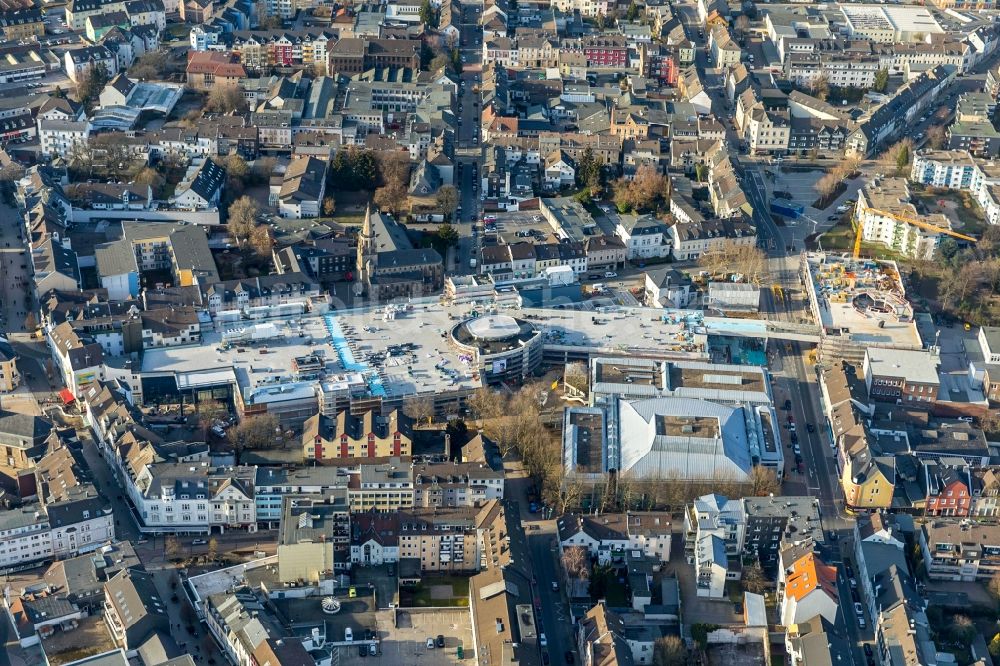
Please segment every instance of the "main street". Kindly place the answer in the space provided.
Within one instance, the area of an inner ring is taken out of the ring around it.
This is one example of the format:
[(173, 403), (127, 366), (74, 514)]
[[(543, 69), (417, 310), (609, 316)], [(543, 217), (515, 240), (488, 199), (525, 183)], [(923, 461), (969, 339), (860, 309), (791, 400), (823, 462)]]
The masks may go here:
[(462, 5), (457, 48), (460, 55), (461, 71), (459, 75), (460, 86), (456, 99), (456, 186), (460, 196), (460, 214), (456, 216), (459, 238), (453, 271), (458, 274), (466, 274), (476, 272), (470, 260), (479, 258), (479, 238), (476, 225), (480, 215), (480, 191), (481, 144), (480, 140), (481, 96), (479, 90), (481, 82), (481, 57), (482, 34), (479, 24), (481, 5), (469, 2)]

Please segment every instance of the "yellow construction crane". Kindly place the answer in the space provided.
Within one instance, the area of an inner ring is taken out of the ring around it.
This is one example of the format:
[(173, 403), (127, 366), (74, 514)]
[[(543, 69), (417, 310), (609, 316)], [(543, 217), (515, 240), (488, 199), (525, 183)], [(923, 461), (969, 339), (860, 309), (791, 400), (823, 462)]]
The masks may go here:
[[(924, 230), (948, 235), (958, 239), (970, 242), (977, 242), (976, 238), (942, 227), (917, 219), (878, 209), (870, 208), (866, 208), (865, 210), (875, 214), (894, 219), (898, 221), (913, 225)], [(863, 231), (863, 225), (861, 221), (855, 218), (855, 235), (853, 253), (855, 259), (859, 258)]]

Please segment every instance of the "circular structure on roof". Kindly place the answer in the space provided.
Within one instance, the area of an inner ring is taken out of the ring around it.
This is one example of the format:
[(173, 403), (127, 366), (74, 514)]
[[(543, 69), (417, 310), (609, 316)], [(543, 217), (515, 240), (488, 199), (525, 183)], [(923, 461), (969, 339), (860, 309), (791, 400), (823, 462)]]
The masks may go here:
[(326, 614), (337, 614), (341, 609), (341, 605), (340, 601), (331, 596), (328, 596), (323, 599), (321, 603), (322, 611)]
[(485, 384), (494, 384), (512, 380), (519, 380), (532, 373), (540, 366), (542, 358), (542, 337), (540, 331), (529, 322), (506, 315), (490, 315), (466, 320), (454, 327), (451, 332), (451, 343), (459, 350), (461, 359), (473, 369), (475, 379), (481, 380)]
[(477, 340), (501, 340), (517, 336), (521, 329), (521, 325), (515, 318), (505, 315), (489, 315), (470, 320), (465, 325), (470, 335)]

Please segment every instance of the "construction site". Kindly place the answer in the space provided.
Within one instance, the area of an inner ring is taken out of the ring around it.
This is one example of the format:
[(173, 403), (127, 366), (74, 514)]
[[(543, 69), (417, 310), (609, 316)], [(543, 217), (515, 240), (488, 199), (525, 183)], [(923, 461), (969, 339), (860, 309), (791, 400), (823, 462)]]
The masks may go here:
[(919, 349), (923, 346), (915, 321), (913, 308), (908, 299), (895, 262), (857, 259), (845, 254), (809, 253), (804, 260), (804, 273), (808, 274), (806, 285), (814, 318), (822, 328), (820, 351), (823, 358), (861, 359), (867, 347), (884, 347), (906, 349)]

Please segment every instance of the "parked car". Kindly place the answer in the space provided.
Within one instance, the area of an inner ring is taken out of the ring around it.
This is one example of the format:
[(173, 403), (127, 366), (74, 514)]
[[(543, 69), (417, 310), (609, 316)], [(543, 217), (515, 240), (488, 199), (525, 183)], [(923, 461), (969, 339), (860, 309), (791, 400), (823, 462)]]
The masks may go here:
[(552, 581), (551, 583), (551, 587), (553, 591), (557, 592), (559, 590), (559, 586), (557, 582), (556, 581)]
[(604, 277), (606, 279), (617, 278), (617, 273), (612, 271), (609, 271), (605, 272)]
[(863, 614), (863, 608), (861, 604), (862, 603), (856, 602), (854, 604), (854, 609), (856, 614), (860, 616), (864, 615)]
[(429, 636), (426, 640), (426, 648), (431, 649), (435, 648), (435, 642), (434, 638), (430, 637)]
[(539, 645), (543, 648), (547, 647), (547, 641), (546, 637), (544, 633), (540, 633), (539, 636)]
[(439, 634), (436, 640), (436, 644), (438, 648), (442, 648), (445, 647), (445, 641), (444, 636)]
[(368, 644), (369, 650), (369, 654), (372, 656), (377, 656), (377, 644), (375, 643), (370, 643)]
[(359, 657), (366, 657), (368, 653), (368, 650), (366, 645), (364, 644), (360, 644), (358, 650)]
[(195, 539), (190, 543), (194, 546), (203, 545), (207, 544), (207, 540), (203, 539)]
[(799, 445), (797, 444), (793, 444), (793, 453), (797, 455), (801, 455), (801, 450)]

